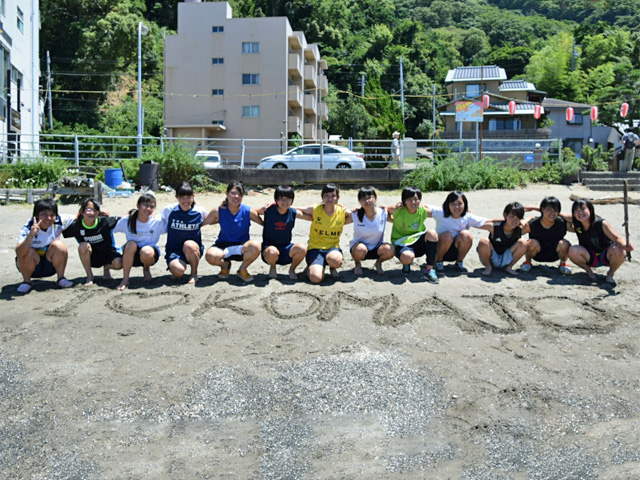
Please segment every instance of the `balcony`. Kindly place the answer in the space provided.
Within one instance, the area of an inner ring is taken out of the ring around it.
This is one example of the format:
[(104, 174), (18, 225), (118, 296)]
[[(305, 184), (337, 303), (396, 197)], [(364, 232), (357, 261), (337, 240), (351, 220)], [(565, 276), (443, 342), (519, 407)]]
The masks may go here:
[(322, 102), (321, 101), (318, 105), (318, 117), (323, 121), (327, 121), (328, 119), (328, 107), (326, 103)]
[(318, 78), (318, 88), (322, 94), (323, 95), (327, 95), (328, 93), (328, 80), (326, 76), (324, 75), (319, 75)]
[(289, 64), (288, 69), (289, 75), (293, 78), (302, 78), (302, 59), (300, 55), (294, 53), (288, 55), (288, 62)]
[(289, 46), (292, 50), (300, 50), (302, 49), (302, 45), (300, 37), (299, 37), (294, 33), (294, 34), (289, 36), (288, 38)]
[(304, 110), (306, 114), (310, 114), (315, 115), (316, 113), (317, 99), (316, 101), (315, 93), (313, 94), (305, 94), (304, 97)]
[(320, 58), (319, 47), (315, 44), (309, 44), (304, 50), (305, 59), (309, 60), (315, 64)]
[(304, 126), (304, 131), (303, 138), (306, 139), (316, 139), (316, 135), (317, 129), (316, 125), (313, 123), (305, 123)]
[(294, 116), (289, 116), (288, 118), (288, 122), (287, 129), (288, 133), (295, 133), (300, 134), (301, 132), (301, 121), (300, 117)]
[(317, 73), (315, 65), (304, 65), (304, 80), (305, 88), (317, 88)]
[(301, 108), (303, 104), (303, 93), (300, 87), (295, 85), (290, 85), (288, 88), (288, 104), (290, 107)]

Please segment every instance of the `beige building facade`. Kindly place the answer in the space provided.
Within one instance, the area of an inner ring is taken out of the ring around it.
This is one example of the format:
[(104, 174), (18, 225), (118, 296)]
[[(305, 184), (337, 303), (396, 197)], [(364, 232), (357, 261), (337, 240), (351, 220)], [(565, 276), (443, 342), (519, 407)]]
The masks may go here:
[(327, 94), (328, 83), (324, 72), (327, 68), (316, 44), (308, 44), (302, 32), (293, 31), (287, 17), (233, 18), (230, 4), (226, 2), (206, 2), (193, 1), (178, 4), (178, 33), (165, 38), (165, 87), (164, 114), (166, 133), (169, 137), (186, 137), (204, 139), (286, 139), (299, 137), (309, 141), (328, 137), (321, 123), (327, 120), (327, 107), (323, 99)]

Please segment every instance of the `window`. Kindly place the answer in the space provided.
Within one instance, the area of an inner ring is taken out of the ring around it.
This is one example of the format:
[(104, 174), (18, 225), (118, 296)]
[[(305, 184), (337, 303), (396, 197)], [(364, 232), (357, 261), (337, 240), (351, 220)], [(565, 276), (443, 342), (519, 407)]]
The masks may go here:
[(0, 14), (4, 16), (5, 14), (5, 0), (0, 0)]
[(573, 138), (568, 138), (563, 141), (563, 147), (566, 147), (571, 149), (575, 154), (580, 155), (581, 153), (583, 143), (583, 139)]
[(489, 131), (506, 130), (520, 130), (520, 119), (490, 119), (489, 122)]
[(255, 54), (260, 53), (260, 43), (258, 42), (242, 42), (242, 53), (245, 54)]
[(468, 98), (472, 98), (476, 97), (480, 95), (480, 84), (467, 84), (466, 87), (466, 92), (465, 96)]
[(223, 33), (224, 31), (224, 26), (212, 26), (212, 33)]
[(212, 64), (215, 65), (220, 65), (224, 64), (224, 58), (212, 58)]
[(572, 121), (571, 122), (567, 122), (567, 124), (574, 125), (582, 125), (583, 123), (583, 114), (581, 113), (574, 113), (574, 117)]
[(259, 117), (260, 115), (260, 106), (255, 105), (253, 106), (243, 106), (242, 109), (242, 117)]
[(212, 120), (212, 125), (219, 125), (223, 126), (224, 125), (224, 121), (222, 120)]
[(224, 94), (224, 90), (222, 89), (212, 89), (212, 95), (215, 96), (223, 96)]
[(260, 74), (242, 74), (242, 85), (259, 85), (260, 83)]
[(17, 9), (17, 27), (21, 33), (24, 33), (24, 15), (22, 11), (18, 6)]

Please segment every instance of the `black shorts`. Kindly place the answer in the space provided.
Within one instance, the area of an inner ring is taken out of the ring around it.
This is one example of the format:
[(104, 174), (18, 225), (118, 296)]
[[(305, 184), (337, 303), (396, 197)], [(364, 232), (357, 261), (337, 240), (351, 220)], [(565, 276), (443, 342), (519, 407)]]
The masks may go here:
[(423, 257), (426, 253), (426, 232), (418, 238), (414, 243), (408, 246), (401, 246), (399, 245), (395, 246), (395, 256), (399, 259), (403, 251), (413, 251), (415, 258)]
[(445, 254), (443, 257), (443, 261), (451, 262), (459, 260), (458, 259), (458, 250), (456, 246), (455, 245), (455, 238), (454, 241), (449, 249)]
[(546, 249), (542, 249), (534, 258), (535, 261), (540, 262), (554, 262), (560, 259), (556, 250), (551, 248)]
[[(140, 259), (140, 249), (145, 247), (138, 247), (134, 255), (134, 259), (133, 264), (134, 267), (141, 267), (144, 265), (143, 264)], [(154, 249), (154, 260), (152, 266), (156, 264), (160, 256), (160, 251), (158, 247), (154, 246), (151, 247)]]
[(114, 259), (123, 257), (122, 255), (117, 249), (113, 249), (107, 252), (101, 251), (93, 251), (91, 254), (91, 268), (98, 268), (112, 263)]

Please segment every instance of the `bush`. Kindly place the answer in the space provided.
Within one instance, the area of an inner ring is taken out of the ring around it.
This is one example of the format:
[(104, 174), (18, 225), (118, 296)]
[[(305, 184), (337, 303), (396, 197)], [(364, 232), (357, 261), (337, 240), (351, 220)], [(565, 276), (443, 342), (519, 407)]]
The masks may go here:
[(2, 166), (2, 173), (0, 176), (0, 184), (5, 188), (47, 188), (49, 183), (55, 182), (67, 174), (67, 168), (74, 166), (67, 161), (58, 159), (46, 160), (48, 161), (41, 160), (30, 162), (19, 162)]
[(527, 171), (531, 182), (540, 182), (553, 184), (557, 184), (561, 183), (562, 179), (562, 175), (559, 166), (557, 162), (547, 162), (540, 168), (534, 169)]
[(180, 143), (173, 143), (165, 148), (164, 154), (159, 147), (145, 151), (141, 161), (156, 161), (159, 165), (159, 170), (160, 182), (173, 188), (179, 185), (183, 181), (189, 181), (196, 191), (214, 190), (216, 183), (212, 181), (202, 163), (201, 160), (195, 158), (192, 149), (185, 145)]
[(472, 190), (496, 188), (509, 189), (524, 185), (529, 180), (529, 176), (525, 171), (521, 171), (516, 163), (512, 162), (504, 163), (490, 157), (485, 157), (479, 161), (461, 159), (456, 156), (450, 156), (434, 165), (428, 161), (420, 161), (416, 169), (403, 177), (402, 186), (413, 185), (424, 191)]

